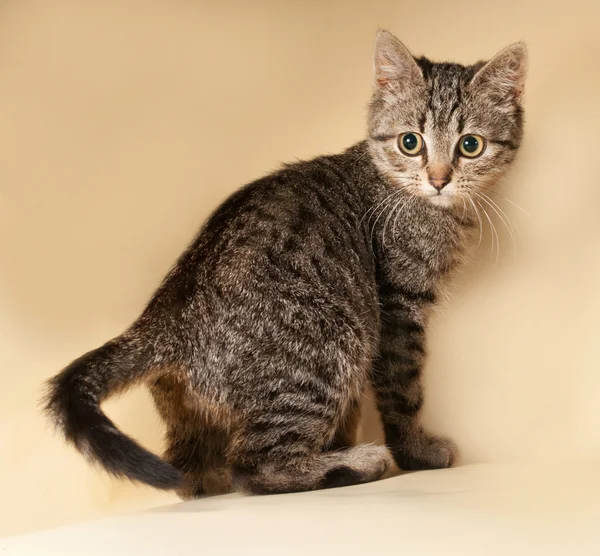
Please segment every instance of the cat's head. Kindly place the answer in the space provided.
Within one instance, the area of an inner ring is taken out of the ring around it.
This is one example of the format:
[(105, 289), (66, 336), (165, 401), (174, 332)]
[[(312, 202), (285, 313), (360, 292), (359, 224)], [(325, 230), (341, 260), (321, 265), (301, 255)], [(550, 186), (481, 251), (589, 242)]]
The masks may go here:
[(376, 39), (374, 92), (369, 115), (369, 146), (377, 168), (396, 185), (441, 207), (464, 206), (466, 196), (476, 199), (486, 193), (507, 170), (521, 142), (523, 131), (522, 100), (527, 62), (527, 52), (524, 43), (516, 43), (504, 49), (488, 62), (479, 62), (471, 66), (448, 63), (433, 63), (425, 58), (414, 58), (405, 46), (389, 32), (380, 31)]

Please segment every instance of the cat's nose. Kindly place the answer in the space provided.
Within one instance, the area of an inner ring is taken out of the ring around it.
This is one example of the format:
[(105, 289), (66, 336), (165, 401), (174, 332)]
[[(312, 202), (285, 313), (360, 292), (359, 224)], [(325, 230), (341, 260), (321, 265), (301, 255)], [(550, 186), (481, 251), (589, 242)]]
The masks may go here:
[(445, 176), (447, 177), (439, 178), (429, 177), (429, 182), (434, 188), (438, 190), (438, 192), (442, 190), (450, 181), (450, 176)]

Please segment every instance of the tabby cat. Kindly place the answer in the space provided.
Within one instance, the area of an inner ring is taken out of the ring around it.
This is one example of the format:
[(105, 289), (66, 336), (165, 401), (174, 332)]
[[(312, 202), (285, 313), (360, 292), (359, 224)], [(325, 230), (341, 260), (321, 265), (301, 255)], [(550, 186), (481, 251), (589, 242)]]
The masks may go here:
[[(395, 463), (404, 470), (447, 468), (457, 460), (457, 449), (450, 440), (426, 433), (418, 420), (423, 403), (422, 375), (428, 314), (447, 278), (476, 243), (481, 227), (476, 202), (507, 171), (521, 143), (523, 128), (522, 96), (526, 70), (526, 47), (520, 43), (509, 46), (489, 61), (467, 66), (416, 58), (391, 34), (381, 30), (376, 38), (374, 91), (369, 109), (367, 138), (344, 152), (286, 166), (236, 192), (216, 210), (164, 280), (139, 318), (124, 333), (76, 360), (50, 381), (44, 407), (69, 441), (89, 459), (113, 474), (164, 489), (175, 489), (183, 499), (238, 489), (257, 494), (303, 491), (374, 481)], [(99, 407), (109, 395), (145, 382), (167, 427), (167, 449), (162, 460), (119, 431)], [(374, 393), (385, 431), (386, 446), (355, 444), (361, 393), (368, 384)]]

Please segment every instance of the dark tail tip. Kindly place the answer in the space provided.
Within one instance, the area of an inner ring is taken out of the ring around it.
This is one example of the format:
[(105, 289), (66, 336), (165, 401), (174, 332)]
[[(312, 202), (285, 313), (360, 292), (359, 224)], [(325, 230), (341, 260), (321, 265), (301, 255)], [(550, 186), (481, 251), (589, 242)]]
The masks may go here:
[(93, 428), (93, 433), (88, 436), (79, 449), (84, 452), (89, 452), (92, 459), (99, 463), (106, 471), (115, 476), (143, 483), (159, 489), (170, 490), (179, 488), (183, 482), (183, 476), (172, 466), (143, 448), (128, 436), (120, 432), (106, 416), (102, 415), (96, 423), (88, 422)]
[(91, 380), (81, 380), (85, 373), (85, 366), (91, 354), (87, 354), (75, 361), (58, 375), (47, 383), (47, 393), (42, 403), (44, 411), (57, 426), (69, 442), (73, 444), (90, 462), (101, 465), (107, 472), (115, 476), (147, 484), (159, 489), (170, 490), (179, 488), (183, 482), (183, 475), (172, 466), (139, 445), (133, 439), (119, 431), (112, 421), (99, 408), (99, 395)]

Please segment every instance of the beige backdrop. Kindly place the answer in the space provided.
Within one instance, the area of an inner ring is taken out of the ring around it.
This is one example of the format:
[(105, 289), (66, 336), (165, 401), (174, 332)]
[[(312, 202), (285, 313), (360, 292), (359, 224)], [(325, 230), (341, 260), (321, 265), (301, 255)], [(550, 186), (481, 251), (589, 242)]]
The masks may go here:
[[(526, 39), (530, 46), (531, 68), (527, 92), (527, 137), (517, 166), (505, 185), (504, 194), (530, 214), (530, 218), (507, 202), (502, 204), (521, 231), (516, 255), (505, 230), (501, 232), (499, 263), (490, 252), (489, 231), (476, 263), (464, 271), (447, 306), (438, 312), (431, 335), (426, 420), (432, 429), (452, 435), (462, 448), (464, 462), (534, 459), (541, 461), (600, 457), (600, 378), (599, 374), (600, 244), (598, 147), (600, 67), (599, 2), (470, 2), (383, 0), (292, 1), (108, 0), (4, 0), (0, 5), (0, 494), (0, 534), (9, 534), (125, 509), (145, 507), (174, 500), (174, 496), (111, 480), (88, 467), (80, 457), (51, 435), (36, 409), (41, 382), (77, 356), (117, 334), (134, 319), (164, 274), (216, 204), (239, 186), (291, 160), (340, 150), (362, 137), (371, 81), (371, 50), (377, 25), (391, 29), (417, 53), (469, 62), (490, 55), (513, 40)], [(144, 391), (139, 390), (107, 405), (121, 426), (154, 450), (160, 450), (161, 426)], [(370, 417), (365, 437), (378, 436), (376, 419)]]

